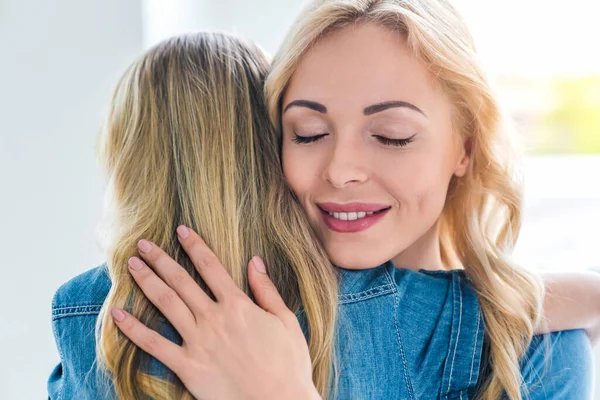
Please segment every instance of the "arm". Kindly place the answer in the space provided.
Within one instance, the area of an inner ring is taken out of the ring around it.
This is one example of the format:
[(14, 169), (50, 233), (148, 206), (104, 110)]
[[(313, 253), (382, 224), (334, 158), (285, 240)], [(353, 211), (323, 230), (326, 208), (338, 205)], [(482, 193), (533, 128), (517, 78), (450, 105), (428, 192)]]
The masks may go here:
[(60, 398), (63, 377), (62, 364), (63, 363), (59, 363), (53, 370), (47, 382), (48, 400), (54, 400)]
[(536, 334), (575, 329), (584, 329), (593, 343), (600, 337), (600, 274), (589, 271), (581, 271), (579, 272), (566, 272), (546, 273), (542, 275), (546, 289), (546, 293), (543, 304), (543, 315), (542, 320), (535, 331)]
[(73, 399), (80, 399), (97, 400), (117, 397), (109, 397), (108, 394), (112, 392), (111, 382), (98, 372), (95, 356), (95, 345), (94, 330), (96, 315), (75, 315), (75, 307), (73, 307), (73, 316), (68, 315), (55, 319), (52, 324), (60, 360), (51, 373), (47, 381), (48, 400)]
[(77, 276), (60, 286), (52, 298), (51, 315), (52, 329), (59, 359), (58, 363), (47, 380), (48, 399), (52, 400), (67, 399), (78, 399), (95, 400), (116, 398), (110, 379), (103, 374), (98, 366), (96, 355), (95, 327), (100, 309), (105, 298), (111, 287), (111, 282), (104, 265), (87, 271)]

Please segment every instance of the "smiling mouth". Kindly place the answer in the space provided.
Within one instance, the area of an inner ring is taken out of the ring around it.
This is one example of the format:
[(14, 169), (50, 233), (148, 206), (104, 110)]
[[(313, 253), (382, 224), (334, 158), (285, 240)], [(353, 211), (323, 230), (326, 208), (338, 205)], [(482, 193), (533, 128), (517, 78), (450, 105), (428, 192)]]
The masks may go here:
[(387, 211), (390, 207), (378, 211), (370, 212), (366, 212), (362, 211), (358, 212), (335, 212), (327, 211), (321, 208), (321, 210), (329, 215), (335, 219), (342, 221), (352, 221), (361, 219)]
[(391, 206), (373, 205), (359, 203), (355, 203), (350, 205), (342, 205), (329, 203), (322, 205), (317, 205), (320, 211), (326, 226), (332, 231), (340, 233), (354, 233), (364, 231), (381, 221), (391, 208)]

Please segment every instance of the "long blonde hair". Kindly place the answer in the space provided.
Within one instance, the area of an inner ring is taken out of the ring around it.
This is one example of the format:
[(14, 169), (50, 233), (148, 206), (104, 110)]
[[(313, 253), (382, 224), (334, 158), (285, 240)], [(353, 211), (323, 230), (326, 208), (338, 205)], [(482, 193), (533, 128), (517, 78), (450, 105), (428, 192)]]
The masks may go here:
[(520, 399), (521, 376), (518, 361), (525, 352), (540, 317), (543, 286), (539, 277), (512, 264), (509, 259), (520, 229), (522, 196), (500, 111), (487, 81), (478, 63), (473, 41), (462, 19), (447, 0), (323, 0), (312, 2), (299, 17), (275, 58), (265, 88), (270, 116), (275, 125), (280, 125), (281, 99), (292, 76), (306, 51), (320, 39), (329, 33), (360, 23), (377, 24), (404, 35), (412, 52), (433, 75), (454, 106), (453, 127), (468, 144), (471, 161), (468, 173), (464, 177), (452, 180), (440, 222), (440, 243), (443, 262), (447, 268), (463, 268), (475, 287), (483, 311), (490, 352), (488, 363), (492, 371), (479, 394), (486, 399), (498, 399), (504, 390), (511, 399)]
[(174, 231), (179, 224), (186, 224), (196, 230), (217, 255), (237, 285), (250, 294), (246, 274), (246, 264), (254, 254), (263, 257), (270, 276), (289, 308), (296, 312), (304, 310), (310, 335), (309, 346), (315, 386), (325, 397), (332, 358), (335, 315), (337, 307), (337, 280), (334, 270), (309, 225), (302, 209), (285, 183), (281, 168), (278, 139), (269, 120), (263, 97), (263, 86), (269, 62), (257, 47), (226, 35), (203, 33), (173, 38), (157, 45), (148, 51), (128, 69), (116, 87), (104, 127), (99, 137), (99, 156), (108, 176), (107, 212), (103, 227), (108, 269), (112, 286), (97, 323), (97, 351), (103, 369), (112, 381), (117, 397), (124, 399), (143, 399), (146, 395), (162, 399), (192, 399), (178, 379), (151, 376), (144, 368), (151, 359), (119, 331), (106, 311), (114, 307), (125, 308), (147, 326), (157, 330), (159, 313), (143, 294), (127, 271), (127, 259), (137, 254), (136, 243), (141, 237), (153, 241), (184, 267), (202, 287), (206, 286), (179, 244)]

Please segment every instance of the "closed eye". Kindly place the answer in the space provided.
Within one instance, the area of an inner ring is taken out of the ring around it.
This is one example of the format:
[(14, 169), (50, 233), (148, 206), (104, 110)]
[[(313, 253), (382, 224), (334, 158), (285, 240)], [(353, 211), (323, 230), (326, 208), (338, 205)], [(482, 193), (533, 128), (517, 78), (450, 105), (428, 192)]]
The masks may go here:
[(404, 147), (411, 143), (416, 135), (416, 134), (408, 138), (400, 139), (392, 139), (379, 135), (373, 135), (379, 142), (385, 145), (401, 147)]
[(294, 137), (293, 141), (296, 143), (301, 144), (307, 144), (315, 142), (323, 138), (329, 134), (325, 133), (312, 136), (301, 136), (294, 132)]

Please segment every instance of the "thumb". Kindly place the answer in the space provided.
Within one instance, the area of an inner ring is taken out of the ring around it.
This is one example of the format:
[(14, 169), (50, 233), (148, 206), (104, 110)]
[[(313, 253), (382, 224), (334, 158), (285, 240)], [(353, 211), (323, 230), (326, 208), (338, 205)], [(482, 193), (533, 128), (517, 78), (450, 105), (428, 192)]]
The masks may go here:
[[(266, 311), (276, 316), (286, 324), (289, 314), (293, 314), (286, 306), (277, 289), (267, 274), (265, 265), (260, 257), (256, 256), (250, 260), (248, 267), (248, 274), (249, 284), (258, 305)], [(295, 315), (293, 320), (296, 320)]]

